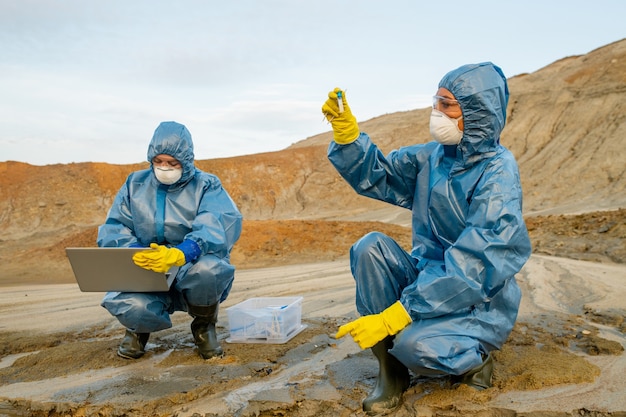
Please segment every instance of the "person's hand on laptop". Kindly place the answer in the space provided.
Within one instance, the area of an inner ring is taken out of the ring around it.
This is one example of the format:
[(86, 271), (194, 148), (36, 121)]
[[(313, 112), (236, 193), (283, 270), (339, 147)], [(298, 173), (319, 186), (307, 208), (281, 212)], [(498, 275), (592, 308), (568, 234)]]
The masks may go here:
[(184, 265), (186, 262), (184, 253), (179, 249), (174, 247), (170, 248), (155, 243), (151, 243), (150, 250), (141, 251), (134, 254), (133, 259), (134, 263), (142, 268), (156, 272), (163, 273), (167, 272), (173, 265), (180, 266)]

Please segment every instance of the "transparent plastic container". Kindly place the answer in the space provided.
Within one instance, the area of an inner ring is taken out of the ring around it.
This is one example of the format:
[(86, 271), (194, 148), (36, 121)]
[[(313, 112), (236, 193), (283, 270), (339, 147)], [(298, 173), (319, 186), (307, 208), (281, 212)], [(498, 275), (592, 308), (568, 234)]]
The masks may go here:
[(303, 330), (307, 326), (301, 324), (302, 297), (259, 297), (249, 299), (226, 309), (228, 316), (230, 337), (225, 340), (230, 343), (263, 343), (278, 344), (285, 343)]

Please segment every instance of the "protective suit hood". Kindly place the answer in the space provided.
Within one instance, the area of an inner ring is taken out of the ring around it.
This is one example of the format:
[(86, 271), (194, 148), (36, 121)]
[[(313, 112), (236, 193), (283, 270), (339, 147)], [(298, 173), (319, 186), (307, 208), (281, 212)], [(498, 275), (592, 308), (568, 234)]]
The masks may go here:
[(505, 125), (509, 92), (506, 78), (499, 67), (490, 62), (465, 65), (451, 71), (443, 77), (438, 86), (449, 90), (459, 102), (463, 113), (464, 133), (459, 148), (464, 166), (468, 167), (483, 158), (491, 156), (496, 150), (500, 141), (500, 135)]
[(193, 177), (195, 171), (193, 145), (191, 134), (185, 126), (176, 122), (171, 121), (169, 122), (163, 122), (159, 124), (154, 133), (148, 148), (147, 157), (152, 169), (152, 161), (154, 157), (160, 154), (166, 154), (175, 158), (181, 163), (183, 170), (181, 179), (173, 185), (183, 184)]

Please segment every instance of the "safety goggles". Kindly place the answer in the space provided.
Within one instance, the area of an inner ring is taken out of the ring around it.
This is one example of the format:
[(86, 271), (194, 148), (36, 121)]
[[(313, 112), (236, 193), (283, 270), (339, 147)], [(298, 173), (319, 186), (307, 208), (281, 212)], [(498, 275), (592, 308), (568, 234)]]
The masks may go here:
[(433, 97), (433, 103), (432, 105), (433, 109), (448, 109), (452, 107), (459, 106), (459, 102), (457, 100), (446, 97), (436, 95), (434, 96)]

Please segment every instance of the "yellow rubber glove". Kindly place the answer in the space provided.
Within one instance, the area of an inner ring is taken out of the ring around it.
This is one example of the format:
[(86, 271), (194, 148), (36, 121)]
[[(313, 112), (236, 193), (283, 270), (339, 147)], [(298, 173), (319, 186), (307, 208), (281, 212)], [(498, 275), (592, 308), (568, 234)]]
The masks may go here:
[(154, 243), (151, 243), (152, 250), (141, 251), (134, 254), (132, 258), (135, 264), (145, 269), (161, 273), (167, 272), (173, 265), (180, 266), (184, 265), (186, 262), (184, 253), (180, 250), (176, 248), (169, 248), (165, 246)]
[[(331, 123), (333, 130), (335, 142), (339, 144), (348, 144), (353, 142), (359, 137), (360, 131), (356, 119), (352, 114), (344, 93), (340, 88), (336, 88), (328, 94), (328, 99), (322, 107), (322, 112), (327, 119)], [(341, 94), (341, 98), (343, 106), (343, 110), (341, 113), (338, 102), (338, 94)]]
[(379, 314), (367, 315), (357, 319), (340, 327), (335, 337), (340, 338), (349, 333), (362, 349), (365, 349), (373, 346), (388, 336), (395, 335), (407, 326), (413, 321), (401, 303), (398, 301)]

